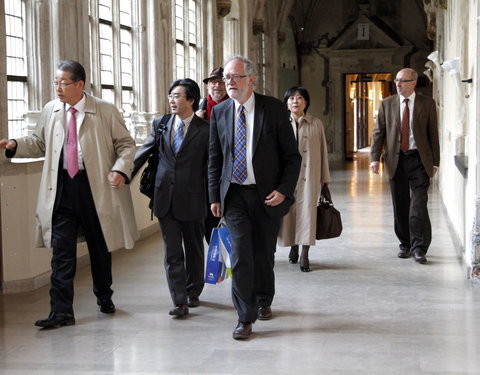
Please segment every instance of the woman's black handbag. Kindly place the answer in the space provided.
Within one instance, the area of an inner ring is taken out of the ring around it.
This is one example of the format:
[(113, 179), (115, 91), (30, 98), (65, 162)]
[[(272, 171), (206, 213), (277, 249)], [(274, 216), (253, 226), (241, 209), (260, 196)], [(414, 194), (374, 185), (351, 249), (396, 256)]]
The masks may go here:
[(163, 115), (157, 128), (155, 122), (153, 123), (154, 129), (155, 140), (154, 144), (153, 153), (149, 157), (147, 161), (147, 165), (143, 171), (140, 180), (139, 189), (141, 193), (145, 195), (151, 199), (153, 198), (155, 183), (155, 178), (159, 160), (159, 152), (160, 136), (166, 129), (165, 125), (168, 121), (172, 115)]
[(340, 212), (333, 206), (333, 204), (328, 186), (325, 184), (322, 188), (321, 195), (319, 203), (317, 207), (317, 219), (316, 238), (317, 240), (324, 239), (328, 239), (338, 237), (341, 235), (343, 229)]

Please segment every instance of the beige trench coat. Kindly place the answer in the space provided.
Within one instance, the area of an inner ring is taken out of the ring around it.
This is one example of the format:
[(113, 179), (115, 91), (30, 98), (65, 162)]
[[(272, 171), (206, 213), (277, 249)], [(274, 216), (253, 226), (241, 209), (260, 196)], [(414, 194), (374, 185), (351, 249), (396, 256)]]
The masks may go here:
[[(130, 178), (133, 167), (133, 161), (137, 146), (125, 126), (122, 116), (114, 105), (86, 94), (85, 117), (79, 131), (79, 140), (90, 185), (98, 216), (109, 252), (121, 248), (132, 248), (138, 236), (130, 187), (126, 185), (119, 189), (113, 189), (109, 184), (108, 175), (111, 170), (120, 171)], [(57, 179), (59, 172), (59, 163), (66, 136), (66, 115), (64, 103), (54, 99), (44, 107), (33, 135), (15, 140), (18, 146), (14, 157), (45, 157), (40, 185), (36, 212), (37, 234), (36, 246), (51, 248), (52, 226), (52, 214), (57, 191)]]
[[(295, 202), (291, 207), (288, 214), (283, 219), (278, 240), (278, 246), (309, 245), (315, 245), (316, 227), (316, 217), (317, 205), (320, 195), (322, 185), (330, 182), (330, 175), (328, 161), (328, 153), (327, 146), (323, 124), (321, 120), (306, 113), (299, 121), (297, 136), (299, 151), (302, 157), (302, 163), (300, 173), (295, 192)], [(292, 120), (292, 126), (296, 126), (294, 120)]]

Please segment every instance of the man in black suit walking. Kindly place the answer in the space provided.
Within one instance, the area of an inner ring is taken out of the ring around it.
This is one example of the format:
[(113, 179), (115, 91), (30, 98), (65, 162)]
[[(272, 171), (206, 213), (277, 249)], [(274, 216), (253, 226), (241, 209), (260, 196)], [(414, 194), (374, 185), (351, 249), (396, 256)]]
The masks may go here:
[(274, 98), (254, 93), (254, 86), (256, 75), (254, 63), (242, 56), (234, 56), (225, 64), (224, 77), (230, 99), (219, 104), (213, 108), (210, 120), (209, 174), (209, 195), (212, 213), (218, 217), (223, 215), (230, 232), (232, 243), (232, 294), (233, 302), (238, 314), (238, 324), (233, 333), (233, 339), (246, 339), (251, 335), (252, 325), (257, 319), (267, 320), (272, 317), (271, 304), (275, 293), (274, 272), (274, 256), (281, 217), (287, 213), (293, 201), (293, 196), (299, 173), (301, 159), (298, 150), (286, 107), (281, 101)]
[[(175, 81), (171, 85), (168, 97), (173, 116), (166, 123), (166, 128), (158, 130), (157, 137), (160, 137), (159, 148), (159, 162), (156, 174), (153, 202), (153, 213), (159, 220), (165, 245), (165, 257), (164, 261), (168, 284), (174, 307), (168, 314), (178, 318), (188, 315), (188, 307), (198, 307), (199, 298), (204, 286), (204, 249), (203, 244), (204, 222), (207, 212), (206, 196), (207, 198), (206, 176), (207, 172), (209, 128), (207, 122), (195, 115), (194, 111), (198, 108), (200, 97), (200, 90), (196, 82), (188, 78)], [(152, 126), (152, 133), (144, 144), (137, 152), (134, 163), (134, 175), (154, 151), (156, 126)], [(157, 118), (154, 122), (159, 122)]]

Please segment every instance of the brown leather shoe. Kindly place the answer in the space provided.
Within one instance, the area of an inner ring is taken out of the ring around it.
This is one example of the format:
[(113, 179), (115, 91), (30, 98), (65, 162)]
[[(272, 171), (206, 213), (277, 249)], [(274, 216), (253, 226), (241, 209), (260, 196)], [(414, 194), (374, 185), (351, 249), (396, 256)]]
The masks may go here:
[(418, 263), (422, 264), (426, 264), (427, 262), (427, 260), (424, 253), (421, 251), (417, 251), (413, 253), (414, 257), (414, 260)]
[(260, 306), (258, 309), (258, 319), (261, 320), (270, 320), (272, 317), (272, 311), (270, 306)]
[(183, 304), (175, 306), (176, 307), (169, 311), (169, 315), (175, 316), (176, 318), (180, 318), (184, 317), (189, 314), (188, 305), (184, 304)]
[(399, 253), (397, 254), (399, 258), (409, 258), (411, 255), (411, 250), (409, 249), (400, 249)]
[(237, 340), (242, 340), (247, 339), (251, 336), (252, 330), (252, 323), (248, 322), (238, 322), (237, 326), (233, 332), (233, 338)]
[(188, 307), (194, 308), (200, 306), (200, 302), (198, 297), (190, 296), (188, 296), (187, 299)]

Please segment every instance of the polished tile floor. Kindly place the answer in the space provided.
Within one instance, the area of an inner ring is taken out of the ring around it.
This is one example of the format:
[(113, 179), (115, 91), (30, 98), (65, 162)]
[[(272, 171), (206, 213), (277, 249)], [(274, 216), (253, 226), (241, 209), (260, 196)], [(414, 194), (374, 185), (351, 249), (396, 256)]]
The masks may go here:
[(447, 374), (480, 374), (480, 287), (471, 284), (453, 246), (448, 226), (436, 186), (432, 186), (429, 205), (433, 227), (433, 240), (426, 265), (418, 265), (411, 259), (396, 258), (397, 246), (392, 227), (392, 212), (387, 181), (368, 172), (366, 158), (360, 157), (352, 162), (332, 165), (332, 197), (343, 218), (344, 232), (340, 238), (318, 242), (311, 250), (312, 273), (300, 273), (298, 265), (288, 264), (288, 248), (278, 248), (276, 267), (276, 297), (273, 305), (274, 319), (256, 322), (252, 339), (241, 342), (232, 339), (231, 334), (236, 322), (236, 315), (230, 299), (230, 280), (218, 285), (205, 285), (201, 306), (191, 310), (191, 315), (185, 320), (174, 320), (167, 314), (171, 304), (162, 263), (162, 245), (158, 234), (138, 243), (135, 250), (114, 254), (114, 300), (119, 311), (113, 316), (107, 316), (97, 310), (88, 266), (79, 270), (76, 280), (75, 310), (77, 322), (75, 326), (46, 331), (34, 328), (33, 321), (46, 316), (49, 310), (48, 287), (42, 288), (34, 292), (0, 297), (0, 374), (232, 374)]

